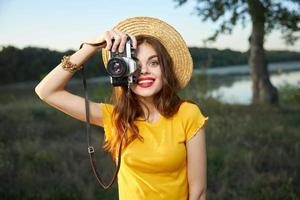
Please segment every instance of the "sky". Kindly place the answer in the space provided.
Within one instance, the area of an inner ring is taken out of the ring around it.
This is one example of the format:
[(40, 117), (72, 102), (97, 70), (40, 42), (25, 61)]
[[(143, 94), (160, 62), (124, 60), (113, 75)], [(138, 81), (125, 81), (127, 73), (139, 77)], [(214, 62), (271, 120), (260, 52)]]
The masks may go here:
[[(174, 0), (103, 0), (38, 0), (0, 0), (0, 46), (12, 45), (21, 48), (29, 46), (48, 48), (54, 50), (64, 51), (70, 49), (77, 49), (82, 42), (88, 39), (96, 36), (107, 30), (109, 30), (118, 22), (129, 17), (140, 16), (149, 16), (161, 19), (176, 28), (183, 37), (189, 47), (205, 47), (223, 49), (227, 48), (240, 51), (245, 51), (249, 48), (248, 39), (251, 29), (250, 23), (244, 28), (237, 26), (231, 35), (221, 35), (216, 42), (204, 45), (203, 40), (212, 35), (217, 26), (214, 22), (202, 22), (194, 12), (195, 0), (178, 8)], [(275, 31), (266, 37), (265, 48), (268, 50), (287, 50), (300, 51), (300, 40), (293, 46), (287, 46), (282, 39), (279, 31)]]

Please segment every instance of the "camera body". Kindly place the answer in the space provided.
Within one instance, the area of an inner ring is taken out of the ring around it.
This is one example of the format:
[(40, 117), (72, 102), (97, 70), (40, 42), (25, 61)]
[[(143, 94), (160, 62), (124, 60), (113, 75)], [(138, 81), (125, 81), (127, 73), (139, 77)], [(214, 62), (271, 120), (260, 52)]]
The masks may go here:
[(112, 85), (115, 86), (119, 86), (128, 87), (132, 84), (137, 82), (137, 79), (139, 75), (138, 70), (137, 64), (135, 60), (136, 56), (136, 51), (133, 49), (131, 40), (128, 36), (127, 41), (125, 46), (125, 50), (122, 52), (114, 51), (116, 52), (109, 51), (109, 59), (107, 65), (107, 71), (110, 76), (110, 80)]

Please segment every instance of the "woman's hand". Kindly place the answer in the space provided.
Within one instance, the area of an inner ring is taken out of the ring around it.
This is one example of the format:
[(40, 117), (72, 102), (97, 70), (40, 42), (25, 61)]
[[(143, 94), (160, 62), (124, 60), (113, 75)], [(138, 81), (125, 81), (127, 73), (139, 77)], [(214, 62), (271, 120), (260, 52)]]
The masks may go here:
[(108, 51), (110, 50), (113, 52), (117, 51), (122, 52), (124, 51), (126, 42), (127, 41), (127, 37), (130, 37), (132, 41), (133, 48), (137, 49), (136, 48), (137, 46), (137, 42), (135, 37), (125, 33), (115, 29), (114, 30), (106, 31), (99, 36), (98, 36), (95, 38), (88, 41), (88, 43), (101, 43), (105, 42), (105, 44), (99, 48), (103, 48)]

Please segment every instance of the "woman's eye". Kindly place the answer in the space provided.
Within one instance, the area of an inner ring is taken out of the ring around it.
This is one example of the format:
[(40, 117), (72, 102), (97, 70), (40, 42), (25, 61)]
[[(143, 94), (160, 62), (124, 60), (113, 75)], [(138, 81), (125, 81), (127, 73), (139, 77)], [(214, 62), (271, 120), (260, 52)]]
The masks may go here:
[(151, 61), (150, 64), (151, 66), (155, 66), (159, 65), (159, 62), (157, 61)]

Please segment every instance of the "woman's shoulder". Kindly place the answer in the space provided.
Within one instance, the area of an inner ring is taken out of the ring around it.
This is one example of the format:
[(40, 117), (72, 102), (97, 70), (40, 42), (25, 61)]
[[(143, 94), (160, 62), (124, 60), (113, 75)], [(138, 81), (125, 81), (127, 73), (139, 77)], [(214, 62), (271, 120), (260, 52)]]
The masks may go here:
[(189, 100), (184, 100), (181, 104), (179, 108), (179, 111), (177, 112), (186, 112), (199, 111), (200, 109), (197, 103), (194, 102)]
[(194, 102), (190, 101), (183, 101), (178, 111), (177, 118), (186, 125), (183, 125), (186, 127), (187, 133), (193, 134), (195, 131), (204, 125), (208, 119), (209, 118), (204, 115), (203, 115), (198, 104)]
[(192, 101), (186, 100), (182, 102), (177, 113), (177, 117), (188, 120), (194, 118), (198, 118), (198, 117), (202, 118), (204, 117), (200, 108), (198, 104)]
[(100, 103), (100, 108), (104, 114), (112, 114), (114, 107), (112, 104), (106, 103)]

